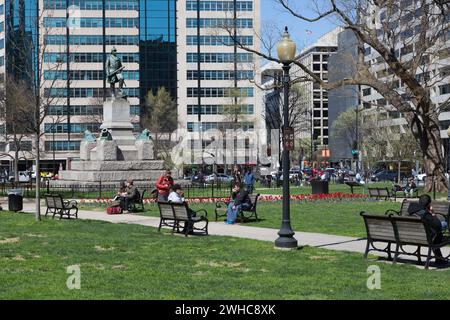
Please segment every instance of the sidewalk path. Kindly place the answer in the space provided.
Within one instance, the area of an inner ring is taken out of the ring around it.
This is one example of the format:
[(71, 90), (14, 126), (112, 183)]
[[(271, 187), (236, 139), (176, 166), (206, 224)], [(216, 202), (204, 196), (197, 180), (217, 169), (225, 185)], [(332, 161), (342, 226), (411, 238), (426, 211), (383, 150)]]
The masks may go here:
[[(358, 238), (318, 233), (302, 232), (295, 231), (295, 237), (298, 241), (299, 246), (308, 246), (325, 249), (333, 250), (354, 252), (364, 254), (366, 245), (366, 238)], [(276, 229), (239, 225), (228, 225), (222, 222), (209, 222), (209, 234), (217, 236), (227, 236), (273, 242), (278, 236), (278, 230)], [(155, 227), (159, 227), (159, 217), (153, 217), (130, 214), (109, 215), (101, 211), (97, 211), (79, 210), (78, 215), (79, 219), (83, 219), (96, 220), (114, 223), (124, 223)], [(34, 204), (27, 201), (24, 204), (23, 212), (34, 212)], [(444, 256), (450, 255), (450, 246), (442, 249)], [(386, 253), (376, 252), (371, 252), (371, 254), (385, 257)], [(45, 206), (42, 206), (42, 212), (45, 212)], [(425, 249), (422, 253), (426, 254)], [(408, 259), (416, 259), (412, 257)]]

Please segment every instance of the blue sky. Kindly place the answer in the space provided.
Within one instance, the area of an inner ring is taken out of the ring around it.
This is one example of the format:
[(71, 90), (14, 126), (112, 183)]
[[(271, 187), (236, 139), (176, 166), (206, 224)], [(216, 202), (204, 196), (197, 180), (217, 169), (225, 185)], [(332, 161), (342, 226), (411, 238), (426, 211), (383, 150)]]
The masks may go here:
[[(280, 30), (284, 28), (285, 25), (288, 26), (291, 37), (296, 43), (298, 50), (312, 43), (321, 36), (336, 27), (336, 24), (327, 19), (322, 19), (317, 22), (311, 23), (307, 22), (295, 17), (288, 12), (275, 0), (261, 0), (261, 13), (262, 25), (268, 23), (276, 25)], [(296, 12), (300, 12), (304, 15), (310, 18), (316, 16), (310, 0), (301, 0), (299, 1), (291, 1), (291, 3), (302, 3), (296, 5)], [(309, 35), (306, 30), (313, 31)]]

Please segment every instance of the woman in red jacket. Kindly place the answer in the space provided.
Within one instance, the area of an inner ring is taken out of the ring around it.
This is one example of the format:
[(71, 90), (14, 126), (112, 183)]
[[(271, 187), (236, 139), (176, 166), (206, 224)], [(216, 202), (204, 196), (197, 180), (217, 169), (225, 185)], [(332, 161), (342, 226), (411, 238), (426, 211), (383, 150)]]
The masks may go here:
[(174, 181), (172, 177), (171, 176), (171, 172), (170, 170), (166, 170), (165, 174), (160, 177), (157, 181), (156, 183), (156, 187), (158, 191), (158, 201), (160, 201), (167, 202), (170, 191), (174, 183)]

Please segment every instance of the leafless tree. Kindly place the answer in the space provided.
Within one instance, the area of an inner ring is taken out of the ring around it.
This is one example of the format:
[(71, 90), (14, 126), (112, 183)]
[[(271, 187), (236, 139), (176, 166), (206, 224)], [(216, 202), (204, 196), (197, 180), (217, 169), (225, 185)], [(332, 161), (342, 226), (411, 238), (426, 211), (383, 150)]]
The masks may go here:
[[(10, 92), (6, 91), (5, 97), (4, 110), (20, 110), (19, 115), (6, 115), (7, 122), (6, 127), (12, 127), (21, 128), (17, 132), (21, 131), (27, 134), (33, 145), (32, 153), (36, 163), (36, 183), (35, 214), (36, 220), (40, 220), (40, 171), (41, 138), (45, 133), (43, 129), (44, 120), (56, 124), (64, 121), (64, 117), (60, 115), (51, 115), (49, 111), (51, 106), (57, 104), (65, 97), (66, 89), (60, 90), (66, 86), (66, 81), (61, 82), (58, 77), (49, 78), (44, 76), (44, 71), (57, 72), (65, 69), (63, 61), (53, 63), (45, 62), (44, 56), (47, 51), (47, 44), (44, 40), (46, 36), (50, 34), (49, 29), (43, 26), (43, 13), (41, 12), (35, 17), (26, 17), (40, 30), (38, 35), (25, 31), (24, 21), (19, 22), (19, 27), (15, 27), (13, 19), (6, 22), (10, 31), (7, 35), (9, 48), (13, 53), (10, 68), (7, 72), (7, 87), (15, 89)], [(20, 0), (19, 11), (24, 9), (24, 3)], [(20, 19), (25, 19), (25, 14), (19, 14)]]
[[(448, 109), (449, 101), (437, 103), (432, 99), (432, 91), (447, 83), (450, 75), (441, 73), (439, 63), (442, 58), (450, 56), (449, 39), (449, 4), (445, 1), (418, 0), (414, 1), (406, 0), (324, 0), (317, 3), (318, 12), (316, 16), (309, 17), (302, 14), (302, 3), (286, 0), (276, 0), (280, 5), (291, 14), (302, 21), (314, 22), (324, 19), (332, 19), (346, 29), (351, 30), (357, 39), (358, 54), (354, 64), (355, 71), (352, 77), (333, 82), (325, 82), (306, 66), (297, 61), (293, 61), (311, 80), (318, 83), (325, 89), (331, 89), (347, 85), (364, 85), (372, 88), (381, 95), (383, 99), (403, 115), (414, 137), (419, 144), (424, 160), (424, 168), (428, 176), (435, 176), (436, 191), (442, 191), (448, 187), (444, 169), (445, 162), (440, 134), (439, 121), (440, 112)], [(232, 32), (228, 32), (239, 48), (255, 54), (270, 61), (282, 62), (276, 58), (247, 46), (239, 41)], [(376, 62), (365, 60), (365, 54), (367, 47), (376, 52), (378, 57)], [(425, 191), (430, 191), (432, 186), (429, 178), (425, 187)], [(380, 70), (379, 65), (385, 67)]]

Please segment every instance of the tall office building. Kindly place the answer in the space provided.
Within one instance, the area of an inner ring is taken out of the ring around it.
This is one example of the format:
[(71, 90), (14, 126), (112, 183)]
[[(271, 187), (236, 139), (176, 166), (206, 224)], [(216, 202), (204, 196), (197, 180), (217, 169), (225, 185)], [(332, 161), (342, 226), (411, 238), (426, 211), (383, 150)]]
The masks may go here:
[[(102, 120), (102, 103), (110, 94), (109, 85), (105, 80), (105, 62), (112, 48), (115, 47), (124, 64), (125, 92), (131, 105), (130, 116), (136, 131), (140, 129), (140, 117), (147, 112), (145, 101), (147, 93), (164, 86), (175, 100), (177, 93), (176, 28), (176, 0), (25, 0), (0, 1), (1, 18), (0, 41), (0, 80), (15, 79), (24, 79), (32, 86), (40, 79), (41, 93), (49, 107), (41, 129), (44, 134), (41, 140), (41, 162), (43, 171), (53, 171), (54, 167), (65, 166), (67, 157), (78, 158), (78, 149), (85, 130), (97, 133)], [(0, 145), (0, 149), (5, 152), (13, 152), (13, 145), (4, 141)], [(30, 138), (25, 138), (21, 150), (31, 151), (32, 147)], [(21, 162), (20, 170), (31, 168), (31, 162)], [(7, 167), (10, 159), (4, 157), (2, 165)], [(32, 154), (21, 154), (22, 158), (32, 158)]]
[[(304, 97), (302, 103), (304, 103), (306, 108), (311, 111), (311, 127), (302, 132), (301, 137), (312, 137), (313, 143), (313, 151), (316, 151), (318, 145), (322, 145), (327, 146), (329, 138), (328, 111), (328, 92), (317, 83), (307, 82), (301, 85)], [(302, 50), (296, 59), (323, 80), (328, 82), (328, 59), (331, 53), (337, 51), (337, 36), (342, 30), (339, 26), (321, 37), (314, 43)], [(298, 77), (307, 76), (306, 73), (297, 67), (293, 67), (292, 77)]]
[[(42, 73), (42, 96), (51, 104), (41, 129), (45, 133), (42, 138), (42, 163), (44, 171), (51, 171), (60, 164), (65, 165), (67, 157), (77, 158), (79, 146), (85, 130), (98, 133), (102, 118), (102, 103), (110, 94), (109, 85), (105, 80), (105, 62), (113, 46), (124, 63), (125, 92), (131, 105), (130, 118), (138, 132), (142, 117), (147, 114), (146, 97), (149, 91), (155, 92), (161, 87), (165, 87), (178, 104), (178, 115), (180, 126), (191, 131), (201, 122), (202, 131), (211, 128), (227, 128), (235, 120), (224, 114), (228, 105), (240, 104), (238, 128), (254, 130), (259, 126), (256, 88), (248, 79), (253, 79), (256, 60), (253, 55), (237, 48), (222, 26), (231, 26), (240, 41), (255, 49), (259, 49), (258, 41), (254, 36), (254, 31), (259, 29), (259, 0), (246, 1), (162, 0), (6, 0), (0, 2), (6, 21), (0, 31), (0, 76), (26, 79), (32, 85)], [(24, 139), (26, 149), (32, 150), (30, 139)], [(1, 146), (7, 153), (12, 151), (6, 142)], [(202, 105), (199, 116), (197, 105)]]
[[(180, 126), (190, 132), (203, 132), (213, 128), (224, 132), (228, 129), (238, 129), (254, 131), (260, 129), (262, 124), (260, 120), (262, 111), (259, 97), (260, 93), (252, 82), (257, 66), (256, 56), (239, 48), (232, 39), (236, 37), (237, 41), (248, 47), (259, 50), (259, 43), (254, 31), (260, 29), (260, 1), (206, 1), (188, 0), (177, 2), (178, 35), (177, 39), (178, 53), (178, 117)], [(229, 165), (237, 162), (236, 157), (243, 154), (235, 150), (234, 158)], [(206, 142), (201, 146), (196, 147), (193, 142), (191, 147), (194, 152), (203, 147)], [(248, 159), (239, 162), (253, 162)]]

